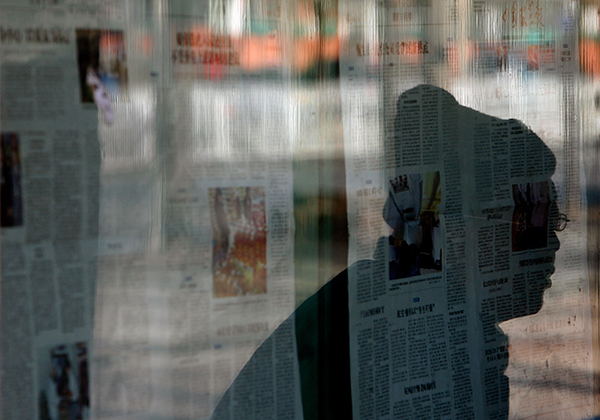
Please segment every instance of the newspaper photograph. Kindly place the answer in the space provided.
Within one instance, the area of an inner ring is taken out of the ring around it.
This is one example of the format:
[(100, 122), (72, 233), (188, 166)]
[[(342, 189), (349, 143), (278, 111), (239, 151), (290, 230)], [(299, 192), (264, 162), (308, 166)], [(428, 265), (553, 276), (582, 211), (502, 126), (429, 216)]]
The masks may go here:
[(211, 205), (211, 219), (213, 230), (213, 293), (215, 297), (263, 294), (267, 292), (266, 266), (267, 231), (264, 187), (245, 187), (240, 188), (209, 188), (209, 198)]

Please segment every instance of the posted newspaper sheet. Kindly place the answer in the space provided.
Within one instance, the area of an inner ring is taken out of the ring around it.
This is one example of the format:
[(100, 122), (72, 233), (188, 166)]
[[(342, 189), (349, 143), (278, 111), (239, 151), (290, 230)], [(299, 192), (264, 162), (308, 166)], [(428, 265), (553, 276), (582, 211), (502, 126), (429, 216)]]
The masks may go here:
[[(256, 410), (301, 416), (298, 394), (293, 320), (285, 321), (294, 310), (292, 169), (290, 134), (294, 116), (289, 85), (204, 80), (204, 70), (182, 77), (170, 57), (155, 54), (150, 40), (161, 40), (161, 28), (147, 28), (136, 14), (136, 2), (33, 2), (3, 1), (0, 26), (2, 95), (1, 147), (2, 163), (2, 367), (1, 419), (118, 418), (208, 418), (255, 349), (283, 322), (284, 349), (265, 346), (261, 357), (271, 359), (273, 368), (256, 377), (266, 399)], [(256, 383), (226, 395), (236, 401)], [(229, 413), (240, 419), (240, 409)]]
[[(102, 94), (123, 100), (127, 85), (127, 62), (125, 58), (124, 27), (102, 19), (99, 5), (69, 5), (61, 13), (47, 12), (40, 3), (16, 1), (5, 1), (0, 8), (1, 128), (0, 136), (2, 179), (2, 277), (1, 286), (2, 328), (2, 364), (0, 417), (4, 419), (90, 418), (90, 377), (99, 225), (100, 145), (98, 138), (99, 127), (115, 120), (114, 106), (109, 102), (102, 104)], [(108, 91), (99, 83), (100, 79), (110, 82)], [(97, 110), (105, 104), (105, 112)]]
[[(574, 116), (576, 63), (569, 59), (576, 47), (575, 7), (546, 2), (514, 2), (518, 9), (495, 2), (478, 2), (470, 9), (418, 1), (384, 2), (379, 8), (353, 1), (340, 4), (340, 15), (349, 39), (342, 51), (340, 64), (348, 188), (350, 347), (353, 409), (354, 419), (419, 418), (453, 419), (478, 418), (589, 418), (593, 410), (591, 316), (585, 254), (585, 215), (581, 206), (580, 149)], [(456, 61), (456, 50), (468, 46), (471, 30), (476, 36), (474, 62)], [(525, 42), (519, 32), (524, 24), (538, 29), (536, 48)], [(552, 21), (570, 22), (558, 35), (542, 31), (544, 25)], [(478, 15), (467, 29), (456, 23), (462, 12)], [(502, 26), (486, 25), (485, 17), (500, 16)]]
[[(171, 282), (166, 290), (169, 302), (164, 318), (169, 320), (169, 353), (164, 364), (170, 370), (173, 418), (224, 418), (241, 419), (271, 415), (301, 418), (294, 326), (293, 318), (288, 318), (293, 311), (295, 303), (293, 268), (293, 206), (290, 136), (291, 107), (282, 106), (290, 101), (290, 92), (284, 83), (241, 86), (229, 80), (217, 83), (183, 78), (177, 80), (172, 93), (175, 151), (170, 169), (166, 214), (166, 268)], [(268, 367), (232, 384), (253, 354)], [(265, 341), (278, 328), (277, 338)], [(257, 398), (254, 404), (246, 398), (252, 394)], [(190, 373), (190, 366), (198, 370), (198, 374)]]

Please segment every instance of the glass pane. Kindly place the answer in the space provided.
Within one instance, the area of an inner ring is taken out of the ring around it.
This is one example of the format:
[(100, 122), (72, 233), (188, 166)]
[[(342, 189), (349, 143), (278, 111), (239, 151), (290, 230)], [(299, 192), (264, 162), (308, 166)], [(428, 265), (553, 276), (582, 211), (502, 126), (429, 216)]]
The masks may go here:
[(1, 330), (0, 417), (10, 419), (443, 419), (592, 419), (600, 416), (597, 397), (598, 341), (598, 141), (600, 98), (600, 2), (589, 0), (334, 0), (4, 0), (0, 5)]

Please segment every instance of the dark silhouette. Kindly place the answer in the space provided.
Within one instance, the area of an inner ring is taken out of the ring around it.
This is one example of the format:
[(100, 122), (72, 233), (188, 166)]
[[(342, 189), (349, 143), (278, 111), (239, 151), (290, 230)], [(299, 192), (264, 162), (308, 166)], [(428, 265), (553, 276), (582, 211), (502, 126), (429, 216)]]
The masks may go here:
[[(404, 93), (399, 97), (393, 138), (385, 144), (390, 186), (383, 217), (393, 230), (393, 235), (379, 239), (373, 260), (361, 260), (339, 274), (301, 305), (259, 348), (226, 393), (213, 414), (213, 419), (288, 418), (282, 402), (294, 396), (286, 390), (291, 387), (293, 365), (280, 363), (280, 355), (289, 353), (293, 341), (289, 337), (294, 329), (304, 419), (351, 419), (353, 411), (351, 395), (351, 320), (354, 308), (348, 304), (357, 300), (349, 294), (349, 282), (372, 282), (364, 286), (406, 284), (414, 276), (441, 277), (447, 301), (440, 304), (449, 312), (443, 314), (448, 324), (459, 318), (449, 311), (468, 313), (464, 327), (445, 327), (447, 367), (432, 374), (432, 363), (421, 357), (406, 358), (409, 371), (425, 370), (424, 377), (437, 377), (439, 392), (447, 391), (448, 396), (420, 400), (418, 404), (406, 395), (411, 388), (389, 386), (391, 374), (380, 380), (376, 375), (370, 387), (354, 383), (368, 399), (383, 395), (381, 406), (361, 407), (359, 418), (378, 418), (374, 410), (383, 410), (385, 418), (467, 418), (506, 419), (508, 415), (508, 380), (503, 374), (508, 362), (508, 340), (497, 324), (510, 319), (537, 313), (542, 306), (544, 290), (548, 288), (558, 241), (554, 232), (559, 213), (554, 200), (555, 192), (551, 179), (555, 166), (555, 157), (538, 137), (517, 120), (500, 120), (459, 105), (449, 93), (432, 86), (419, 86)], [(443, 172), (432, 177), (433, 192), (441, 188), (441, 193), (397, 200), (398, 194), (410, 191), (413, 195), (423, 188), (414, 171), (405, 176), (405, 153), (416, 148), (439, 156), (435, 162)], [(279, 377), (269, 389), (261, 379), (275, 367)], [(498, 246), (485, 255), (487, 231)], [(490, 291), (487, 280), (497, 273), (494, 282), (503, 286)], [(421, 134), (405, 129), (407, 122), (422, 127)], [(390, 370), (396, 355), (388, 340)], [(444, 252), (435, 249), (441, 234)], [(527, 266), (542, 261), (535, 269)], [(379, 391), (387, 386), (389, 395)], [(522, 220), (523, 226), (510, 227)], [(406, 234), (411, 229), (419, 235)], [(447, 220), (442, 230), (441, 219)]]

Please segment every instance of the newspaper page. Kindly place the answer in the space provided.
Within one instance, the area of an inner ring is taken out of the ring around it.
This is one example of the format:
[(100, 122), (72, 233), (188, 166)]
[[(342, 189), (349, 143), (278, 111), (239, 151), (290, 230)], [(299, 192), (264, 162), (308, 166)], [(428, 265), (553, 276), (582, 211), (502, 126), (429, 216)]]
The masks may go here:
[[(299, 394), (293, 318), (288, 318), (295, 307), (293, 272), (293, 205), (290, 143), (288, 139), (290, 122), (289, 91), (284, 85), (242, 87), (223, 83), (182, 80), (174, 90), (175, 126), (176, 162), (167, 192), (166, 237), (167, 272), (173, 281), (167, 291), (169, 298), (168, 318), (171, 323), (169, 362), (173, 382), (171, 387), (174, 418), (183, 416), (187, 406), (180, 399), (193, 398), (190, 402), (201, 418), (252, 418), (265, 415), (290, 418), (302, 418)], [(264, 368), (255, 370), (247, 363), (253, 354)], [(202, 401), (194, 393), (201, 382), (208, 401)], [(190, 366), (203, 371), (202, 378), (187, 373)], [(262, 344), (277, 329), (272, 338)], [(201, 124), (190, 124), (200, 119)]]
[[(505, 4), (484, 3), (473, 12), (478, 16), (500, 14), (504, 26), (501, 39), (483, 26), (474, 25), (481, 44), (497, 46), (496, 70), (488, 64), (471, 83), (470, 91), (465, 90), (464, 79), (459, 77), (455, 92), (459, 102), (498, 117), (519, 119), (541, 138), (554, 154), (557, 162), (553, 177), (560, 230), (556, 233), (560, 246), (555, 258), (550, 288), (545, 292), (543, 307), (536, 316), (514, 319), (499, 325), (510, 338), (509, 365), (505, 373), (510, 379), (510, 412), (516, 418), (587, 418), (592, 416), (592, 334), (589, 280), (585, 256), (587, 243), (585, 180), (582, 176), (581, 128), (578, 122), (579, 112), (578, 25), (579, 5), (575, 3), (537, 2)], [(534, 264), (521, 255), (518, 264)], [(533, 36), (526, 40), (523, 30), (526, 26)], [(561, 22), (556, 32), (552, 31), (555, 22)], [(520, 103), (518, 97), (527, 99), (526, 103)], [(490, 77), (498, 77), (494, 83), (490, 83)], [(518, 94), (509, 93), (514, 86)]]
[[(589, 418), (592, 414), (591, 317), (585, 257), (585, 217), (581, 208), (580, 147), (571, 109), (576, 110), (573, 57), (576, 45), (576, 6), (547, 2), (514, 3), (478, 2), (466, 9), (447, 3), (400, 1), (380, 4), (344, 3), (339, 10), (349, 38), (340, 62), (346, 153), (350, 241), (349, 260), (350, 353), (354, 418)], [(514, 34), (526, 24), (541, 30), (526, 43)], [(560, 21), (565, 24), (558, 33), (539, 28)], [(474, 22), (467, 30), (456, 23), (461, 16)], [(459, 60), (470, 50), (474, 61)]]
[[(82, 2), (3, 2), (1, 27), (2, 57), (2, 300), (3, 313), (2, 418), (187, 418), (210, 418), (217, 406), (219, 419), (265, 414), (301, 418), (293, 312), (295, 301), (293, 274), (293, 204), (290, 132), (295, 116), (290, 88), (279, 70), (266, 69), (279, 78), (275, 83), (235, 79), (237, 62), (220, 63), (226, 73), (205, 73), (204, 62), (194, 62), (191, 71), (180, 73), (174, 51), (197, 48), (195, 42), (178, 42), (194, 29), (193, 22), (182, 28), (174, 18), (172, 46), (163, 58), (153, 47), (169, 25), (143, 25), (137, 3)], [(268, 369), (226, 392), (253, 353), (259, 354)], [(252, 409), (238, 404), (255, 390), (260, 393)], [(210, 48), (224, 48), (223, 37), (210, 35)], [(276, 342), (265, 340), (275, 330)]]
[[(125, 69), (127, 64), (123, 56), (108, 54), (107, 45), (115, 52), (123, 51), (125, 33), (122, 27), (108, 26), (106, 11), (96, 4), (78, 5), (70, 2), (62, 7), (48, 8), (50, 2), (4, 1), (0, 7), (1, 121), (0, 135), (2, 179), (1, 221), (2, 275), (2, 363), (0, 416), (4, 419), (29, 419), (90, 418), (90, 369), (96, 276), (101, 153), (97, 127), (110, 121), (110, 99), (102, 112), (100, 95), (118, 97), (127, 84), (124, 73), (113, 73), (111, 66), (117, 62)], [(109, 93), (100, 81), (109, 79), (113, 82)]]
[[(294, 325), (291, 315), (295, 304), (293, 268), (293, 203), (290, 129), (294, 116), (289, 85), (281, 80), (266, 82), (241, 80), (238, 62), (219, 59), (235, 52), (230, 35), (224, 35), (202, 9), (209, 3), (183, 5), (180, 11), (174, 3), (169, 24), (139, 30), (157, 39), (166, 39), (163, 56), (150, 58), (145, 68), (152, 68), (150, 78), (130, 103), (141, 103), (127, 118), (142, 118), (135, 132), (127, 124), (109, 137), (118, 139), (103, 173), (99, 275), (94, 342), (94, 385), (93, 412), (96, 418), (137, 418), (150, 416), (163, 419), (208, 418), (238, 419), (266, 416), (301, 418)], [(244, 368), (253, 354), (260, 359), (264, 369)], [(132, 137), (138, 140), (130, 148), (122, 147)]]
[[(233, 21), (240, 10), (226, 8), (221, 12), (185, 9), (185, 13), (173, 14), (170, 27), (170, 70), (165, 118), (172, 128), (169, 140), (170, 161), (166, 162), (165, 233), (164, 251), (168, 261), (164, 267), (171, 284), (164, 291), (168, 300), (166, 316), (170, 323), (168, 340), (170, 351), (165, 355), (164, 364), (172, 382), (170, 389), (173, 418), (199, 418), (240, 419), (261, 417), (302, 418), (293, 313), (295, 307), (292, 148), (291, 136), (295, 118), (294, 98), (289, 80), (281, 65), (281, 54), (275, 41), (270, 59), (261, 59), (259, 44), (268, 38), (249, 35)], [(279, 24), (279, 7), (267, 6), (264, 22), (276, 30)], [(202, 375), (190, 374), (189, 369), (201, 371)], [(275, 34), (267, 40), (279, 39)]]

